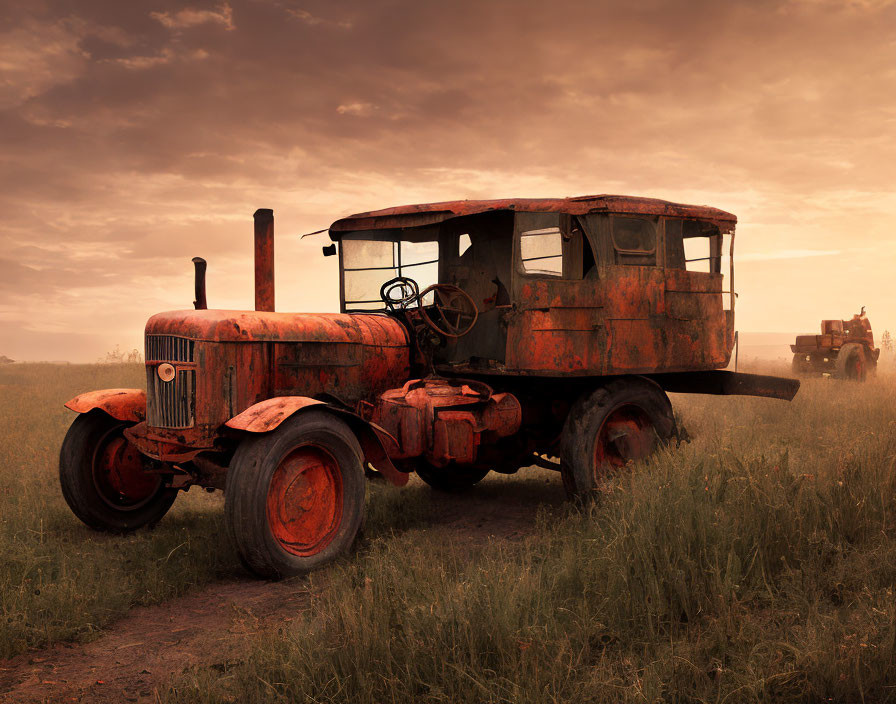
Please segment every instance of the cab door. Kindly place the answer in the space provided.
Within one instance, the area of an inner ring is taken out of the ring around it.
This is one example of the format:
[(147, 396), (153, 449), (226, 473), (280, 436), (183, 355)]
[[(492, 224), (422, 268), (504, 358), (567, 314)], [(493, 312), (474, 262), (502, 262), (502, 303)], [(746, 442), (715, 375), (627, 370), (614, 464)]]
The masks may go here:
[(508, 325), (506, 367), (508, 371), (541, 375), (589, 375), (599, 373), (606, 360), (607, 332), (603, 319), (603, 289), (596, 256), (578, 218), (558, 213), (517, 213), (514, 221), (512, 288), (512, 311), (507, 315)]

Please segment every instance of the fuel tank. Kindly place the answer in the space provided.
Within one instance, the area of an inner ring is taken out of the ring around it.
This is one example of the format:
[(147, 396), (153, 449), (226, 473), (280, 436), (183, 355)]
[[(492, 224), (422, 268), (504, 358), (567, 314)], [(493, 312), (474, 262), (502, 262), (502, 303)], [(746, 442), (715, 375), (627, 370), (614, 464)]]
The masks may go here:
[(521, 406), (517, 398), (509, 393), (496, 393), (484, 383), (472, 380), (429, 378), (409, 381), (401, 387), (386, 391), (373, 403), (361, 403), (359, 409), (361, 415), (389, 433), (398, 445), (387, 448), (391, 459), (424, 457), (431, 465), (444, 466), (451, 462), (470, 464), (476, 460), (480, 445), (492, 443), (517, 432), (521, 423)]
[(409, 377), (409, 338), (403, 325), (383, 314), (298, 314), (258, 311), (186, 310), (156, 314), (146, 324), (147, 425), (178, 436), (177, 441), (191, 446), (213, 437), (222, 423), (258, 402), (274, 396), (295, 395), (335, 398), (349, 406), (405, 383)]

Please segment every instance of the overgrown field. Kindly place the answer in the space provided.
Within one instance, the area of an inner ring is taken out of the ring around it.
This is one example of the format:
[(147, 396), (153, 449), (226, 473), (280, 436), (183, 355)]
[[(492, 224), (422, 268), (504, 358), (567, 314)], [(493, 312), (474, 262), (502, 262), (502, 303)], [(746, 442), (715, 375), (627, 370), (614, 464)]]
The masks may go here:
[(0, 586), (0, 658), (7, 658), (30, 647), (62, 639), (89, 636), (135, 605), (159, 602), (236, 568), (237, 556), (222, 547), (221, 497), (208, 495), (196, 489), (179, 497), (171, 511), (156, 528), (125, 537), (96, 534), (78, 521), (64, 503), (58, 481), (59, 447), (74, 414), (61, 404), (85, 390), (122, 387), (145, 388), (144, 365), (73, 365), (29, 364), (0, 366)]
[[(611, 480), (594, 505), (581, 509), (539, 502), (539, 485), (556, 498), (560, 478), (551, 473), (489, 478), (469, 495), (500, 493), (524, 483), (523, 497), (540, 516), (537, 529), (524, 537), (487, 539), (498, 519), (484, 516), (478, 541), (429, 522), (426, 487), (372, 487), (367, 537), (357, 553), (310, 578), (314, 598), (308, 611), (256, 637), (239, 661), (172, 675), (168, 702), (326, 702), (773, 701), (896, 701), (896, 377), (883, 373), (867, 385), (807, 379), (793, 404), (763, 399), (675, 396), (672, 403), (694, 440)], [(220, 497), (191, 490), (154, 530), (123, 538), (98, 535), (81, 526), (63, 503), (56, 476), (57, 450), (72, 415), (60, 404), (83, 389), (142, 385), (142, 367), (17, 365), (0, 368), (0, 419), (5, 434), (0, 449), (0, 658), (58, 639), (89, 636), (137, 603), (155, 603), (210, 580), (244, 574), (222, 536)], [(462, 515), (467, 497), (457, 497), (455, 510)]]

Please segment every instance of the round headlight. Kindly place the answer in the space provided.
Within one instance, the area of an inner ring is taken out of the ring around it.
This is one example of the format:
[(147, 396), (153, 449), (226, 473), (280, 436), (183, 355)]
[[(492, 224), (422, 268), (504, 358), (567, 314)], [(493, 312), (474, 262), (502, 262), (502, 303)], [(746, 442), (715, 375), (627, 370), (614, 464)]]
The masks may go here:
[(175, 376), (175, 368), (170, 363), (164, 363), (158, 366), (157, 371), (159, 378), (164, 382), (169, 382), (173, 380)]

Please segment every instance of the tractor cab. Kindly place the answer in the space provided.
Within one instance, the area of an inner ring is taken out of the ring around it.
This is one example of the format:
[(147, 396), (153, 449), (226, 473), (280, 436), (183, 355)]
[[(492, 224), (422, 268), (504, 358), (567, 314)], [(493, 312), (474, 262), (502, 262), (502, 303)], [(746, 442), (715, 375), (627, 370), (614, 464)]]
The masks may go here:
[(734, 317), (732, 289), (734, 216), (711, 207), (679, 205), (652, 199), (614, 196), (591, 196), (567, 199), (522, 199), (503, 201), (465, 201), (403, 207), (355, 215), (332, 224), (330, 237), (339, 244), (342, 312), (382, 312), (402, 320), (440, 373), (558, 377), (689, 371), (725, 368), (733, 348)]

